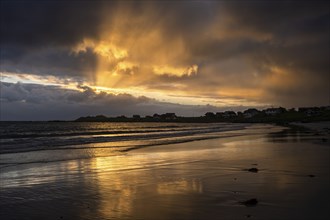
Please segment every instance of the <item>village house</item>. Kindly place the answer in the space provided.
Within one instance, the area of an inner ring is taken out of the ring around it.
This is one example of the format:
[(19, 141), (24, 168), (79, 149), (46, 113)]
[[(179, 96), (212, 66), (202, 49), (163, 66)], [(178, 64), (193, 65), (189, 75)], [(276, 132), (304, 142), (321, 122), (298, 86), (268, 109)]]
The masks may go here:
[(263, 111), (266, 115), (277, 115), (285, 112), (286, 110), (284, 108), (280, 107), (278, 108), (269, 108)]
[(161, 116), (159, 114), (155, 113), (153, 116), (154, 119), (161, 119)]
[[(226, 111), (224, 112), (217, 112), (215, 115), (216, 117), (219, 118), (232, 118), (237, 116), (237, 114), (233, 111)], [(214, 117), (214, 114), (212, 113), (213, 115)]]

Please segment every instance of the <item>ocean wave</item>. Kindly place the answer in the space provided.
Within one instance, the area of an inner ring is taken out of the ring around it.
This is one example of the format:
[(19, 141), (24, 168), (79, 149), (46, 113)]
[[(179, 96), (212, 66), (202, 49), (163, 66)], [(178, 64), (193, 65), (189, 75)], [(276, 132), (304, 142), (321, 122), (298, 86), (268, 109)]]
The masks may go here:
[[(106, 135), (86, 135), (63, 137), (52, 137), (20, 138), (8, 139), (5, 141), (1, 140), (0, 159), (0, 169), (26, 164), (35, 163), (46, 163), (58, 161), (72, 160), (99, 157), (116, 156), (123, 155), (131, 151), (138, 149), (160, 145), (174, 144), (209, 139), (234, 137), (248, 135), (262, 135), (266, 128), (270, 133), (272, 128), (274, 132), (278, 131), (273, 126), (267, 125), (233, 124), (223, 124), (201, 124), (173, 125), (180, 129), (176, 131), (170, 131), (166, 130), (155, 132), (144, 132), (127, 133), (123, 134), (119, 132), (114, 134)], [(138, 125), (136, 131), (142, 131), (147, 126), (143, 125)], [(123, 127), (132, 129), (132, 125), (122, 125)], [(157, 127), (158, 125), (148, 124), (152, 127)], [(111, 124), (105, 125), (111, 128)], [(85, 127), (80, 128), (85, 130)]]
[[(66, 123), (62, 127), (57, 124), (55, 129), (52, 123), (42, 125), (46, 129), (39, 135), (40, 124), (28, 123), (21, 125), (20, 130), (15, 133), (13, 130), (4, 135), (16, 135), (15, 138), (9, 138), (1, 139), (0, 159), (1, 157), (0, 167), (4, 167), (30, 163), (38, 163), (67, 160), (117, 155), (145, 147), (150, 147), (158, 145), (172, 144), (216, 138), (225, 138), (244, 135), (253, 133), (260, 134), (264, 127), (252, 129), (246, 124), (231, 124), (227, 123), (205, 124), (178, 124), (178, 123), (162, 125), (161, 123), (143, 123), (137, 124), (125, 123), (121, 124), (117, 123), (93, 124), (79, 123), (79, 127), (74, 123)], [(71, 135), (55, 135), (58, 133), (65, 133), (64, 128), (65, 127)], [(25, 137), (25, 132), (29, 132), (34, 136)], [(2, 131), (6, 130), (2, 123), (0, 125)], [(13, 127), (18, 126), (8, 124)], [(51, 135), (44, 136), (46, 133)], [(88, 125), (90, 130), (86, 129)], [(94, 132), (101, 129), (102, 131)], [(30, 131), (28, 126), (31, 127)]]
[[(49, 126), (43, 125), (44, 131), (40, 134), (39, 129), (33, 128), (33, 126), (40, 127), (40, 124), (33, 124), (29, 126), (31, 129), (27, 128), (28, 124), (23, 124), (27, 127), (18, 131), (7, 132), (3, 132), (0, 134), (1, 140), (0, 154), (44, 150), (50, 150), (59, 148), (65, 148), (69, 146), (110, 142), (115, 143), (133, 140), (133, 141), (154, 140), (156, 141), (168, 137), (179, 139), (188, 136), (198, 135), (233, 130), (237, 130), (245, 127), (242, 125), (229, 125), (224, 123), (220, 124), (194, 125), (195, 124), (183, 125), (169, 125), (163, 126), (158, 123), (145, 126), (132, 124), (134, 125), (122, 125), (107, 123), (100, 128), (103, 131), (94, 131), (100, 125), (96, 124), (90, 123), (88, 125), (92, 131), (85, 131), (85, 125), (79, 123), (80, 127), (74, 123), (65, 125), (67, 132), (59, 129), (58, 130), (54, 129), (54, 124), (50, 123)], [(75, 127), (75, 132), (72, 132), (72, 127)], [(1, 130), (5, 130), (3, 126)]]

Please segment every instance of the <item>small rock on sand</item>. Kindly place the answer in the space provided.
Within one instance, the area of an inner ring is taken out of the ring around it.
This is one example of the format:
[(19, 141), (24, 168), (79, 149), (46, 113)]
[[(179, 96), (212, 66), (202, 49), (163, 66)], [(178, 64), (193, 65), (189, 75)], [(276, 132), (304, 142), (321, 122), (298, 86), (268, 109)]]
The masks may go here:
[(249, 207), (256, 206), (258, 204), (258, 200), (255, 198), (247, 200), (239, 203), (241, 203), (241, 204), (246, 206)]
[(247, 171), (257, 173), (259, 170), (256, 168), (249, 168), (251, 169), (247, 169)]

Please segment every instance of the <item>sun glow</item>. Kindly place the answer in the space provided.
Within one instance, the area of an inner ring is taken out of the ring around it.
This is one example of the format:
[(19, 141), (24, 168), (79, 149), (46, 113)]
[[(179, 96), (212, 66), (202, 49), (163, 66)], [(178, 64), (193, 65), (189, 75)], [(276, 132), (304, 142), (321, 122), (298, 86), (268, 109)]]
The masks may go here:
[(104, 42), (102, 42), (98, 44), (94, 49), (95, 52), (100, 55), (107, 58), (110, 62), (114, 60), (119, 60), (124, 58), (128, 56), (127, 50), (121, 49), (111, 44)]

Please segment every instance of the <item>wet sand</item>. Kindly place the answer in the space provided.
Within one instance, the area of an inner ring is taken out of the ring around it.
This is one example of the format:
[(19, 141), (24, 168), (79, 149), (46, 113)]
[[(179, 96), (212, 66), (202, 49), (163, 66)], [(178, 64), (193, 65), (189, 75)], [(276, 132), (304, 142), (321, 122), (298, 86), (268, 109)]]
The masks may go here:
[(114, 156), (45, 163), (26, 164), (1, 168), (1, 194), (0, 207), (1, 219), (263, 219), (328, 219), (330, 215), (330, 147), (316, 143), (320, 137), (308, 133), (282, 132), (272, 133), (280, 129), (266, 129), (264, 135), (254, 135), (247, 130), (245, 136), (197, 141), (177, 144), (148, 147)]

